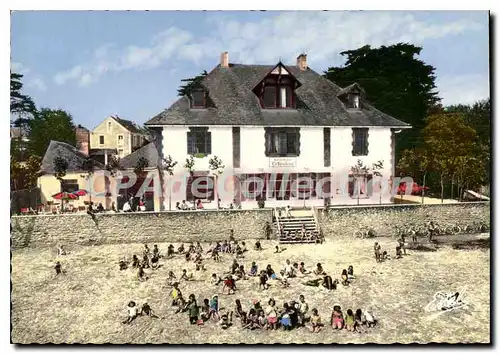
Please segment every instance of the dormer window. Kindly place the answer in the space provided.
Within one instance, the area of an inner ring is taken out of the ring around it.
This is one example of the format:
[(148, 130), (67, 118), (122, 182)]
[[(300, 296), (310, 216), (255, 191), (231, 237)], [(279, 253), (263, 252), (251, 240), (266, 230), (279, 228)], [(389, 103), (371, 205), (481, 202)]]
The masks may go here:
[(197, 90), (192, 92), (191, 97), (191, 107), (194, 108), (205, 108), (206, 106), (206, 96), (205, 91), (201, 90)]
[(278, 64), (253, 90), (258, 97), (263, 108), (270, 109), (275, 109), (296, 108), (296, 100), (294, 90), (300, 86), (300, 84), (286, 69), (282, 64)]
[(358, 92), (354, 92), (349, 95), (349, 108), (359, 109), (360, 107), (360, 95)]
[(362, 88), (356, 83), (354, 83), (343, 89), (336, 95), (343, 103), (346, 108), (351, 109), (362, 109), (361, 94), (365, 94)]

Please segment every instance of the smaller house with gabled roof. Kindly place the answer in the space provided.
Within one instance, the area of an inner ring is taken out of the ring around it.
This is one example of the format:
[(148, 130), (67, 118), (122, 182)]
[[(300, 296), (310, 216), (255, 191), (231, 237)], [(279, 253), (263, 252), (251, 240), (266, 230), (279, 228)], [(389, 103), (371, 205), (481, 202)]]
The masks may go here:
[[(185, 159), (193, 155), (194, 168), (185, 185), (186, 191), (177, 199), (193, 200), (191, 184), (197, 178), (213, 179), (209, 166), (210, 157), (217, 156), (236, 178), (231, 182), (235, 198), (244, 206), (248, 204), (254, 207), (256, 198), (266, 200), (266, 206), (324, 205), (324, 194), (330, 194), (330, 204), (354, 204), (361, 198), (363, 204), (380, 202), (380, 196), (368, 188), (373, 175), (367, 175), (363, 178), (353, 177), (351, 169), (360, 160), (367, 166), (383, 160), (383, 169), (379, 171), (387, 181), (395, 176), (395, 134), (412, 126), (378, 110), (367, 101), (362, 87), (357, 82), (343, 88), (330, 81), (310, 68), (305, 54), (299, 55), (295, 65), (286, 65), (281, 62), (271, 65), (232, 64), (226, 52), (221, 55), (221, 62), (193, 87), (190, 95), (181, 97), (167, 109), (146, 122), (145, 126), (154, 132), (161, 159), (169, 155), (178, 162), (174, 173), (181, 175)], [(303, 177), (313, 182), (306, 187), (311, 193), (304, 193), (299, 181)], [(214, 191), (207, 188), (204, 200), (208, 202), (214, 200)], [(317, 193), (317, 184), (325, 179), (331, 181), (320, 187), (323, 193)], [(238, 192), (243, 186), (255, 193), (244, 195)], [(264, 182), (256, 192), (256, 178)], [(390, 198), (385, 196), (383, 202), (389, 202)], [(221, 201), (226, 205), (232, 199)], [(340, 188), (349, 192), (339, 193)]]
[(134, 123), (132, 121), (123, 119), (117, 116), (109, 116), (92, 130), (90, 134), (90, 149), (93, 155), (99, 155), (99, 150), (104, 152), (104, 157), (106, 161), (110, 151), (116, 151), (117, 156), (121, 158), (131, 154), (133, 152), (143, 146), (148, 142), (145, 133)]

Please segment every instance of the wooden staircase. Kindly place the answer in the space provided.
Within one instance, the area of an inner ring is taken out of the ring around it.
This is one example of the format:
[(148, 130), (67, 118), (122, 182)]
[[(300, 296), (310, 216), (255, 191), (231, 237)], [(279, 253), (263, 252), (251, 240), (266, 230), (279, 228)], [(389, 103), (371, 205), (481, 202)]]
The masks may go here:
[[(282, 243), (322, 243), (322, 235), (315, 214), (315, 210), (309, 210), (291, 211), (291, 217), (284, 216), (284, 211), (280, 217), (278, 212), (275, 212), (274, 228), (276, 232), (277, 239)], [(301, 229), (304, 224), (305, 230), (305, 235), (302, 235)]]

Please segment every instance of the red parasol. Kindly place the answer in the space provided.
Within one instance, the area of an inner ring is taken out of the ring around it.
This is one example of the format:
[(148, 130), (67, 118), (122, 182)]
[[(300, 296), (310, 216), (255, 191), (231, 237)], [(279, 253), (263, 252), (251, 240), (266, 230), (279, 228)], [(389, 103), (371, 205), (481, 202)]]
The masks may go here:
[(84, 189), (80, 189), (71, 193), (78, 196), (84, 196), (88, 194), (88, 193), (89, 192)]
[(60, 192), (52, 196), (53, 199), (68, 200), (73, 200), (78, 199), (78, 195), (77, 195), (73, 193), (64, 192)]

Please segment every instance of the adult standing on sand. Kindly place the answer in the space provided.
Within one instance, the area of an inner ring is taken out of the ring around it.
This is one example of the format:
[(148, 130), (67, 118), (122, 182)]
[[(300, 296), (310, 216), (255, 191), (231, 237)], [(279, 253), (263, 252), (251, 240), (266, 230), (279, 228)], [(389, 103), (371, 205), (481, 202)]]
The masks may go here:
[(381, 246), (377, 243), (379, 242), (375, 242), (374, 245), (374, 253), (376, 261), (376, 262), (380, 262), (381, 248)]

